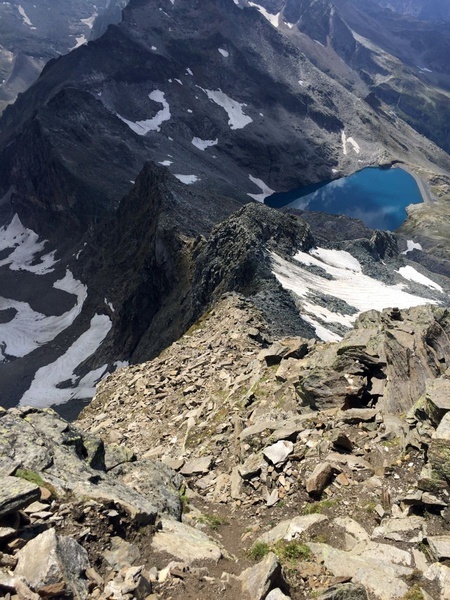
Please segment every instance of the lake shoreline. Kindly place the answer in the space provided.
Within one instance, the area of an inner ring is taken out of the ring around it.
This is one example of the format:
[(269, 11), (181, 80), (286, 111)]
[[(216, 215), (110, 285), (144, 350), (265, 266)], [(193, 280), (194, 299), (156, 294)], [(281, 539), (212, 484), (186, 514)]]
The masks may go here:
[(412, 169), (412, 168), (407, 165), (402, 164), (397, 167), (393, 168), (400, 168), (407, 172), (415, 181), (419, 189), (419, 191), (423, 199), (423, 204), (432, 204), (435, 202), (435, 198), (433, 196), (429, 187), (428, 183), (418, 176)]

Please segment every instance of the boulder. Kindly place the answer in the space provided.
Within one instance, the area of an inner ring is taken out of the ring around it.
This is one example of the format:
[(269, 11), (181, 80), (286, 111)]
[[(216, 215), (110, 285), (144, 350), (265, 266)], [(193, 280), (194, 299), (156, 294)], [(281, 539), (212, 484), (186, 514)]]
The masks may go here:
[(204, 474), (208, 473), (212, 464), (213, 456), (206, 456), (204, 457), (196, 458), (186, 462), (180, 471), (181, 474), (187, 476), (198, 474)]
[(72, 594), (75, 599), (80, 600), (87, 598), (88, 594), (88, 588), (85, 573), (89, 566), (88, 554), (72, 537), (58, 536), (54, 529), (49, 529), (32, 540), (17, 553), (18, 562), (14, 573), (15, 577), (22, 578), (31, 589), (37, 591), (46, 586), (63, 583)]
[(437, 561), (442, 561), (450, 559), (450, 535), (442, 535), (440, 536), (428, 536), (427, 540), (431, 551), (433, 555)]
[(164, 518), (161, 522), (161, 528), (154, 536), (152, 542), (152, 548), (156, 551), (162, 551), (171, 555), (188, 564), (198, 560), (212, 560), (216, 562), (222, 557), (222, 549), (203, 532), (180, 522)]
[(108, 564), (115, 570), (119, 571), (126, 566), (131, 566), (140, 560), (140, 552), (137, 546), (128, 542), (117, 536), (111, 537), (111, 548), (104, 551), (103, 555)]
[(306, 489), (309, 494), (313, 496), (320, 496), (320, 495), (333, 476), (334, 469), (330, 463), (325, 462), (317, 465), (314, 470), (310, 477), (306, 480)]
[(368, 600), (368, 596), (365, 587), (359, 584), (349, 583), (345, 583), (343, 584), (334, 586), (328, 590), (323, 594), (319, 596), (317, 600)]
[(450, 413), (446, 413), (442, 419), (438, 427), (432, 436), (432, 438), (428, 453), (428, 458), (432, 469), (437, 477), (445, 480), (450, 483)]
[(40, 499), (40, 488), (35, 484), (17, 477), (6, 476), (0, 478), (0, 517), (2, 517), (19, 510), (25, 507), (34, 501)]
[(264, 600), (271, 589), (276, 587), (282, 580), (281, 567), (277, 557), (273, 552), (269, 552), (265, 558), (259, 563), (253, 567), (251, 567), (242, 572), (239, 578), (242, 585), (243, 599), (250, 600)]
[(286, 461), (289, 455), (293, 452), (294, 446), (292, 442), (284, 440), (281, 440), (263, 450), (263, 454), (269, 461), (269, 462), (275, 466), (279, 466), (283, 465)]
[(327, 521), (328, 519), (325, 515), (317, 514), (312, 514), (295, 517), (292, 519), (283, 521), (270, 530), (259, 537), (256, 541), (256, 543), (260, 542), (270, 544), (274, 544), (280, 540), (291, 541), (312, 527), (320, 523)]
[(408, 587), (403, 578), (407, 576), (411, 576), (413, 572), (412, 568), (390, 562), (388, 554), (378, 552), (378, 556), (367, 558), (336, 549), (326, 544), (314, 543), (307, 543), (309, 547), (318, 560), (323, 561), (324, 566), (336, 577), (347, 577), (352, 578), (354, 583), (358, 583), (364, 586), (373, 597), (382, 600), (392, 600), (402, 598), (408, 591)]

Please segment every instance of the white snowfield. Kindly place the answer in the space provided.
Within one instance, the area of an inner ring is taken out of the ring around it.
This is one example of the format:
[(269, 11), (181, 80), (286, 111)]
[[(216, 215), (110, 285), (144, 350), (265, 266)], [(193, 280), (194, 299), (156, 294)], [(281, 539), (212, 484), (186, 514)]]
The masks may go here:
[[(300, 312), (303, 319), (312, 324), (319, 338), (325, 341), (334, 341), (341, 338), (327, 328), (323, 324), (334, 323), (350, 328), (358, 315), (362, 312), (373, 309), (380, 311), (386, 308), (395, 307), (402, 309), (425, 304), (438, 304), (433, 300), (418, 296), (405, 291), (406, 284), (388, 285), (363, 273), (359, 261), (346, 251), (317, 248), (308, 253), (299, 251), (293, 257), (295, 262), (290, 262), (272, 252), (273, 273), (284, 288), (291, 291), (302, 300)], [(342, 300), (358, 311), (353, 315), (348, 315), (337, 312), (333, 312), (314, 303), (312, 293), (324, 294)], [(429, 287), (441, 291), (441, 287), (417, 272), (422, 281), (405, 266), (402, 276), (421, 284)], [(306, 269), (307, 265), (322, 268), (333, 279), (327, 279)]]
[(194, 183), (200, 179), (195, 175), (191, 175), (175, 174), (174, 176), (181, 182), (184, 184), (189, 185)]
[[(93, 395), (95, 382), (99, 380), (106, 370), (106, 366), (96, 370), (81, 379), (74, 375), (75, 369), (98, 349), (111, 328), (112, 323), (108, 316), (96, 314), (92, 319), (88, 330), (80, 336), (64, 354), (54, 362), (39, 369), (36, 373), (30, 387), (21, 398), (20, 405), (43, 406), (49, 406), (55, 404), (61, 404), (75, 398), (87, 398)], [(75, 389), (69, 388), (62, 389), (57, 386), (70, 380)]]
[(23, 226), (18, 215), (15, 215), (10, 223), (0, 229), (0, 251), (8, 249), (12, 249), (12, 251), (7, 257), (0, 261), (0, 266), (9, 265), (10, 270), (22, 270), (31, 272), (40, 275), (44, 275), (53, 271), (53, 267), (58, 261), (55, 260), (55, 251), (40, 257), (37, 261), (35, 257), (42, 252), (48, 242), (45, 240), (39, 241), (39, 236), (33, 231)]
[(275, 15), (268, 12), (264, 7), (257, 4), (258, 3), (250, 2), (249, 0), (248, 5), (257, 9), (274, 27), (278, 28), (280, 23), (280, 12)]
[(83, 35), (75, 37), (76, 44), (70, 49), (70, 51), (74, 50), (87, 43), (88, 41), (85, 35), (83, 33)]
[(5, 360), (6, 355), (14, 357), (23, 357), (39, 347), (55, 339), (59, 334), (72, 325), (76, 318), (80, 314), (87, 295), (87, 287), (75, 279), (70, 271), (66, 271), (65, 277), (54, 283), (53, 287), (67, 292), (76, 296), (76, 302), (70, 310), (59, 316), (46, 316), (33, 310), (28, 303), (0, 297), (0, 310), (13, 309), (17, 311), (13, 319), (9, 322), (0, 324), (0, 361)]
[(95, 11), (90, 17), (83, 19), (80, 20), (81, 22), (82, 23), (89, 27), (89, 29), (92, 29), (96, 18), (98, 15), (99, 14)]
[(270, 196), (272, 194), (276, 192), (269, 187), (260, 179), (256, 178), (249, 174), (249, 179), (258, 187), (261, 189), (261, 193), (257, 194), (247, 193), (248, 196), (259, 202), (263, 203), (266, 197)]
[(204, 140), (200, 139), (202, 138), (194, 137), (191, 142), (195, 147), (202, 151), (204, 151), (209, 147), (210, 147), (214, 146), (218, 144), (218, 139), (212, 140)]
[(439, 285), (430, 279), (419, 272), (413, 267), (408, 265), (409, 266), (402, 267), (397, 271), (400, 275), (406, 279), (420, 284), (430, 288), (438, 291), (443, 292), (443, 288)]
[(208, 90), (198, 86), (208, 97), (208, 98), (224, 109), (227, 113), (229, 119), (228, 124), (232, 130), (241, 129), (253, 121), (253, 119), (244, 113), (243, 109), (246, 105), (243, 103), (239, 103), (231, 98), (220, 89), (218, 90)]
[(18, 5), (18, 10), (23, 19), (23, 23), (27, 25), (31, 28), (35, 29), (37, 28), (33, 27), (33, 24), (27, 15), (24, 9), (21, 5)]
[(171, 119), (170, 106), (166, 100), (164, 92), (158, 90), (154, 90), (149, 95), (150, 100), (162, 104), (163, 108), (153, 117), (149, 119), (135, 122), (128, 120), (116, 113), (118, 117), (130, 127), (136, 133), (143, 136), (152, 131), (160, 132), (162, 123)]
[(229, 52), (222, 48), (218, 48), (219, 53), (225, 58), (228, 58), (229, 56)]
[(417, 243), (412, 240), (407, 240), (407, 249), (400, 254), (405, 255), (410, 252), (414, 250), (417, 250), (422, 251), (423, 249), (420, 243)]
[(351, 146), (355, 153), (359, 155), (360, 153), (360, 148), (359, 144), (355, 141), (353, 137), (347, 137), (345, 132), (344, 129), (341, 133), (341, 137), (344, 155), (348, 154), (349, 145)]

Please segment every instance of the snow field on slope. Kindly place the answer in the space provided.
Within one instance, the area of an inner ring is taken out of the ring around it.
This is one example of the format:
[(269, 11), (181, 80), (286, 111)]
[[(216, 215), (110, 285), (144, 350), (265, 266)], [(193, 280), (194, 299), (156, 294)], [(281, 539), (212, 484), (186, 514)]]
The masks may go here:
[(243, 103), (239, 103), (231, 98), (220, 89), (215, 91), (202, 88), (197, 86), (207, 95), (209, 99), (224, 109), (227, 113), (229, 119), (228, 124), (232, 130), (241, 129), (253, 121), (253, 119), (244, 113), (243, 109), (246, 105)]
[[(54, 362), (43, 367), (37, 371), (29, 389), (24, 394), (20, 402), (21, 406), (28, 405), (41, 407), (64, 403), (74, 398), (92, 397), (93, 393), (93, 386), (106, 370), (106, 365), (92, 372), (79, 380), (74, 374), (75, 369), (98, 349), (111, 328), (112, 322), (108, 316), (96, 314), (91, 321), (89, 329), (80, 336), (65, 353)], [(63, 389), (56, 386), (68, 381), (72, 382), (73, 386), (77, 385), (76, 389), (67, 388)]]
[(55, 251), (49, 253), (41, 257), (37, 264), (32, 264), (36, 261), (35, 256), (42, 252), (45, 246), (48, 242), (45, 240), (39, 241), (39, 236), (33, 231), (23, 226), (18, 215), (14, 215), (12, 221), (7, 225), (0, 229), (0, 252), (10, 248), (12, 251), (7, 257), (0, 261), (0, 266), (9, 265), (9, 268), (14, 271), (19, 270), (29, 271), (38, 275), (44, 275), (53, 271), (53, 267), (58, 261), (55, 260)]
[(249, 178), (256, 186), (260, 188), (261, 192), (260, 194), (247, 193), (248, 196), (259, 202), (263, 203), (266, 198), (276, 192), (266, 185), (265, 182), (260, 179), (256, 178), (249, 174)]
[[(271, 252), (273, 263), (273, 273), (282, 286), (302, 299), (301, 316), (315, 327), (317, 335), (325, 341), (336, 340), (336, 334), (325, 328), (323, 323), (335, 323), (350, 328), (358, 315), (362, 312), (373, 309), (380, 311), (386, 308), (395, 307), (402, 309), (425, 304), (436, 304), (436, 301), (406, 292), (403, 284), (389, 285), (362, 273), (361, 265), (352, 255), (344, 251), (316, 248), (311, 253), (297, 252), (293, 258), (293, 262), (289, 262), (276, 254)], [(315, 293), (322, 294), (342, 300), (358, 311), (355, 315), (347, 315), (331, 311), (314, 303), (309, 297)], [(331, 280), (309, 271), (303, 267), (316, 266), (332, 276)]]
[(87, 287), (75, 279), (70, 271), (66, 271), (65, 277), (52, 284), (54, 288), (70, 293), (76, 297), (76, 302), (70, 310), (59, 316), (47, 316), (32, 309), (28, 303), (0, 297), (0, 310), (6, 310), (11, 308), (17, 311), (13, 319), (9, 322), (0, 324), (0, 360), (5, 360), (5, 356), (20, 357), (25, 356), (37, 348), (53, 340), (66, 329), (71, 326), (80, 313), (87, 296)]
[(163, 108), (153, 117), (150, 119), (134, 122), (126, 119), (118, 114), (116, 115), (131, 128), (136, 133), (143, 136), (152, 131), (160, 132), (162, 123), (171, 119), (170, 107), (165, 97), (165, 93), (160, 90), (154, 90), (149, 95), (150, 100), (162, 104)]

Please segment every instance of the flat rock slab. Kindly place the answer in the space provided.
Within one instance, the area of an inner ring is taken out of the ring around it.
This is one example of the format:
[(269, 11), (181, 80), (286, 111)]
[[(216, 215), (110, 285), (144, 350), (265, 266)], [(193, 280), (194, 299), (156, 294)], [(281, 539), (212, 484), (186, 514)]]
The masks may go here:
[(372, 539), (378, 539), (382, 538), (397, 541), (411, 543), (420, 543), (423, 539), (424, 535), (423, 531), (425, 526), (425, 521), (420, 515), (396, 519), (384, 519), (381, 524), (372, 531)]
[(269, 590), (275, 587), (277, 583), (281, 580), (281, 567), (277, 557), (273, 552), (269, 552), (265, 558), (258, 564), (243, 571), (239, 577), (242, 583), (243, 599), (248, 600), (261, 600), (265, 599)]
[(311, 514), (295, 517), (290, 520), (286, 520), (281, 522), (272, 529), (259, 537), (256, 542), (260, 542), (269, 544), (273, 544), (281, 540), (290, 541), (317, 524), (327, 521), (328, 519), (325, 515), (317, 514)]
[(273, 465), (278, 466), (282, 465), (287, 459), (289, 455), (293, 452), (294, 445), (291, 441), (281, 440), (263, 450), (263, 454)]
[(153, 537), (152, 546), (154, 550), (159, 551), (166, 552), (184, 562), (189, 564), (197, 560), (212, 560), (216, 562), (222, 557), (222, 551), (220, 547), (203, 532), (180, 522), (168, 519), (162, 519), (162, 530), (158, 531)]
[(40, 489), (37, 485), (17, 477), (6, 476), (0, 478), (0, 518), (11, 513), (22, 509), (40, 498)]
[(320, 596), (319, 596), (318, 600), (368, 600), (368, 596), (366, 590), (363, 585), (350, 583), (346, 583), (344, 584), (334, 586), (326, 592)]
[(444, 535), (440, 536), (430, 536), (427, 538), (431, 550), (435, 558), (439, 561), (450, 559), (450, 535)]
[(324, 566), (336, 577), (351, 577), (354, 583), (358, 583), (362, 585), (376, 598), (380, 600), (396, 600), (402, 598), (408, 591), (409, 587), (402, 578), (412, 575), (414, 569), (401, 565), (397, 565), (385, 560), (383, 554), (379, 554), (378, 560), (371, 558), (365, 558), (336, 549), (326, 544), (308, 543), (309, 547), (318, 560), (323, 561)]
[(208, 473), (212, 464), (213, 456), (206, 456), (191, 460), (185, 463), (185, 464), (180, 471), (181, 474), (187, 476), (197, 474), (204, 474)]

